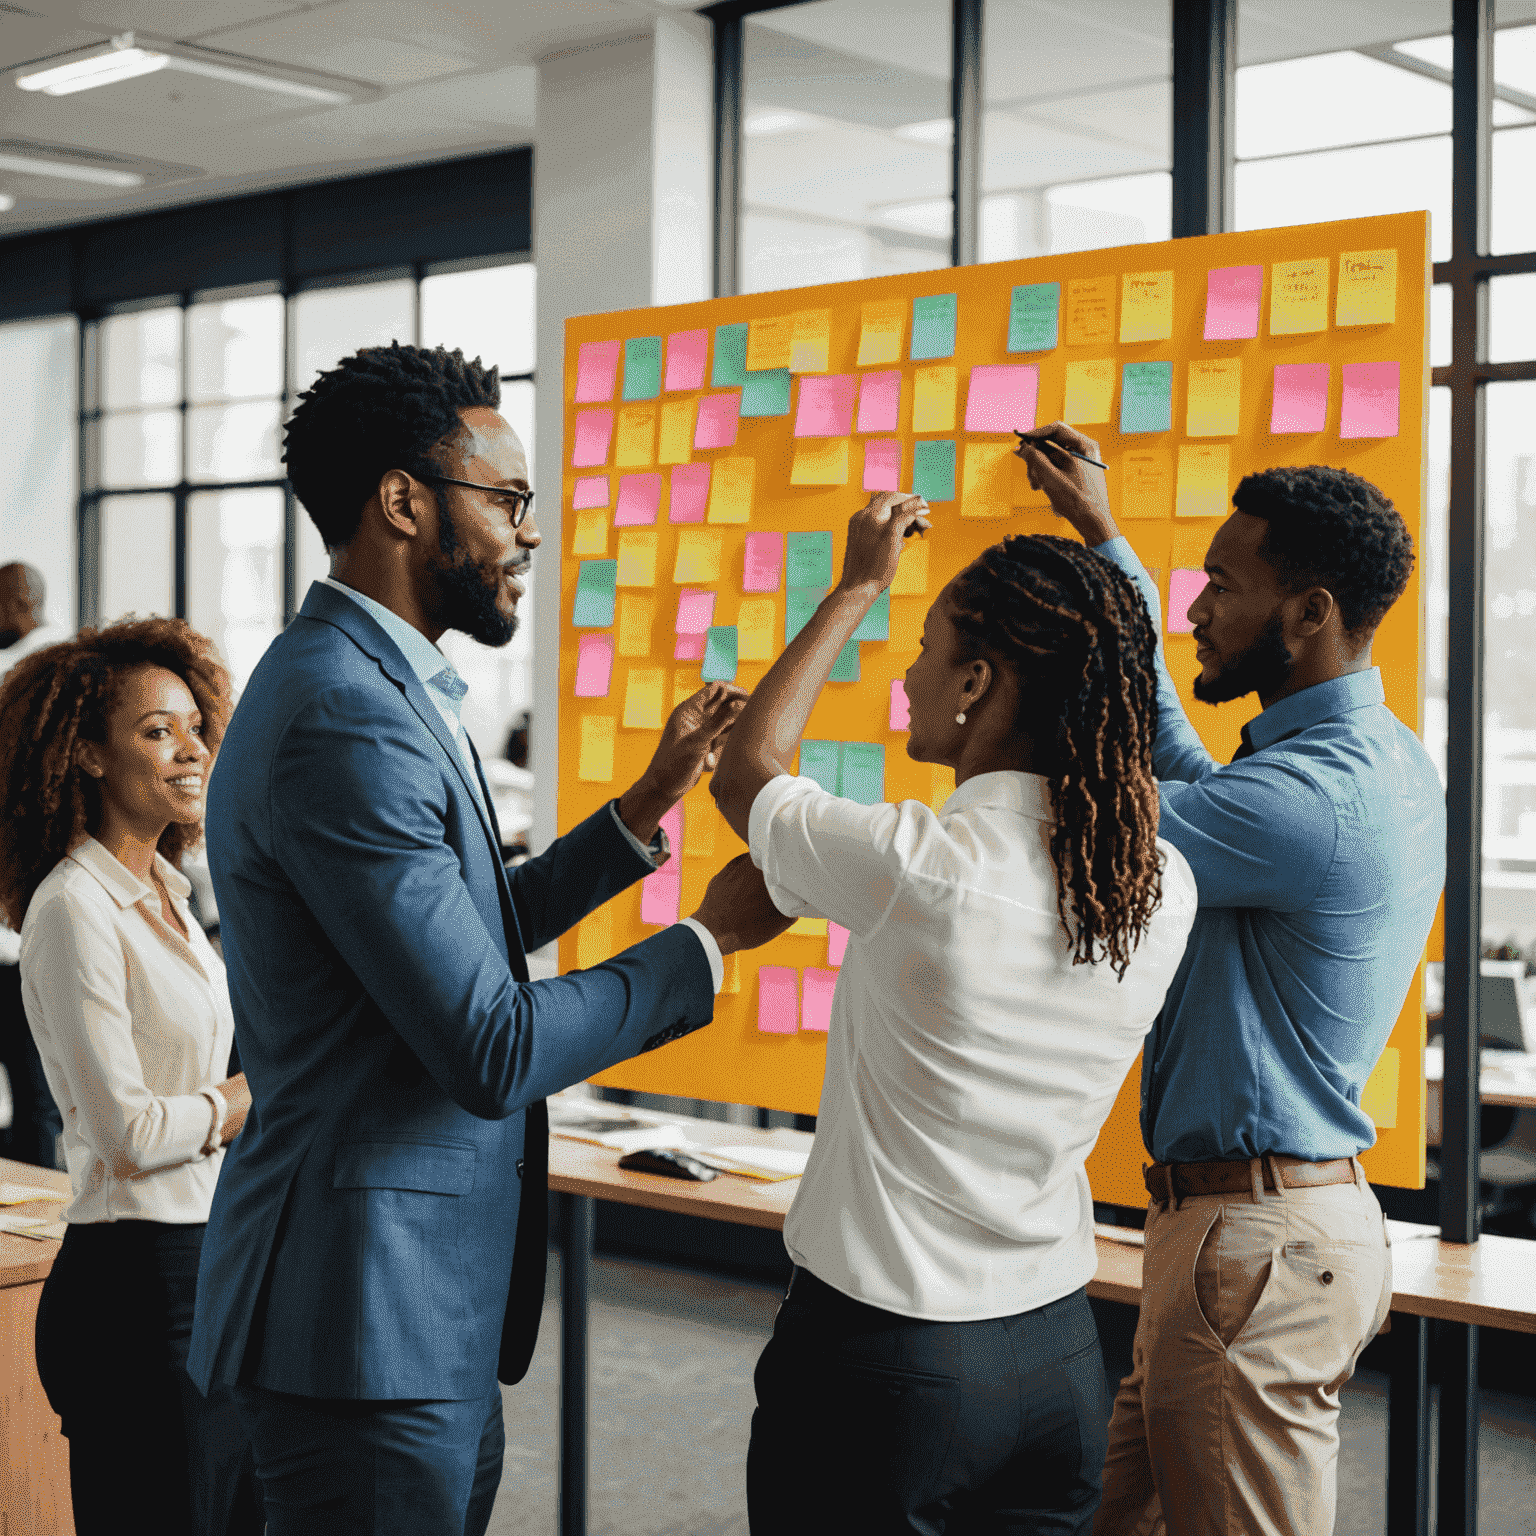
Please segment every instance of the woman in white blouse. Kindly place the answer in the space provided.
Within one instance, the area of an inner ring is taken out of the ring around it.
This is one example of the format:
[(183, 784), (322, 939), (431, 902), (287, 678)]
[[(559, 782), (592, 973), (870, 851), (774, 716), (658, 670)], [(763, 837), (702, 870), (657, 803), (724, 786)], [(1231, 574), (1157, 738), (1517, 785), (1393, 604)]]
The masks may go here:
[(63, 1143), (73, 1194), (65, 1239), (42, 1291), (35, 1337), (39, 1375), (69, 1441), (74, 1522), (78, 1536), (140, 1528), (179, 1533), (260, 1532), (263, 1519), (247, 1447), (231, 1402), (201, 1397), (185, 1371), (201, 1240), (225, 1146), (238, 1133), (250, 1101), (243, 1075), (227, 1077), (234, 1027), (222, 963), (189, 911), (180, 855), (200, 839), (205, 778), (229, 711), (228, 677), (206, 640), (177, 619), (119, 623), (36, 652), (17, 665), (0, 688), (0, 905), (21, 935), (21, 979), (27, 1017), (64, 1124)]
[(906, 535), (930, 528), (922, 501), (881, 492), (850, 521), (841, 580), (754, 691), (724, 747), (711, 790), (728, 823), (744, 838), (781, 913), (822, 915), (850, 930), (834, 997), (814, 1149), (784, 1228), (794, 1276), (759, 1366), (747, 1480), (752, 1535), (996, 1531), (1087, 1533), (1098, 1502), (1105, 1445), (1102, 1361), (1085, 1287), (1096, 1266), (1085, 1162), (1173, 976), (1196, 912), (1195, 884), (1183, 856), (1156, 836), (1154, 628), (1135, 586), (1110, 563), (1066, 539), (1011, 537), (985, 551), (941, 592), (925, 617), (920, 654), (905, 674), (911, 759), (954, 767), (957, 789), (937, 814), (921, 801), (858, 805), (789, 770), (835, 659), (895, 572)]

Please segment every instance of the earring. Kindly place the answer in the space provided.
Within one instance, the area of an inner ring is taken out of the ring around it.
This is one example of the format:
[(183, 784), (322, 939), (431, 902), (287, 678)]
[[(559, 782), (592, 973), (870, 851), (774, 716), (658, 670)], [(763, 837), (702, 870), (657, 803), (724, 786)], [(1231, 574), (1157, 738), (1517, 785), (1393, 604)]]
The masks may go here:
[(957, 724), (963, 725), (966, 720), (966, 716), (963, 711), (958, 713), (955, 718)]

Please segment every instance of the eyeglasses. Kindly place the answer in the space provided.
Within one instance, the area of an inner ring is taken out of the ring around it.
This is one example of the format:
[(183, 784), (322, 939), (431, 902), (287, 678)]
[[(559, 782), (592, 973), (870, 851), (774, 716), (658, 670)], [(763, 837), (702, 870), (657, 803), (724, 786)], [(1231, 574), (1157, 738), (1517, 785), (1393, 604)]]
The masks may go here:
[(448, 477), (429, 475), (418, 478), (441, 484), (449, 484), (482, 491), (511, 502), (510, 521), (514, 530), (521, 526), (531, 507), (535, 494), (533, 490), (520, 491), (504, 487), (490, 486)]

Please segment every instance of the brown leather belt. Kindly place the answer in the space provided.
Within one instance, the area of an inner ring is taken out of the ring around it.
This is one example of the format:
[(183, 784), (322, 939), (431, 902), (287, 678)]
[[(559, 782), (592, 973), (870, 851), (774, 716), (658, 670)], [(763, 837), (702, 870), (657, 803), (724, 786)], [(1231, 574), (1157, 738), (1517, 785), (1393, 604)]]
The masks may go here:
[[(1243, 1161), (1213, 1161), (1175, 1165), (1152, 1163), (1143, 1167), (1144, 1183), (1149, 1193), (1160, 1202), (1202, 1195), (1252, 1193), (1251, 1162)], [(1285, 1188), (1317, 1187), (1356, 1182), (1355, 1162), (1349, 1158), (1312, 1162), (1290, 1156), (1270, 1154), (1261, 1159), (1263, 1187), (1274, 1192), (1276, 1169)]]

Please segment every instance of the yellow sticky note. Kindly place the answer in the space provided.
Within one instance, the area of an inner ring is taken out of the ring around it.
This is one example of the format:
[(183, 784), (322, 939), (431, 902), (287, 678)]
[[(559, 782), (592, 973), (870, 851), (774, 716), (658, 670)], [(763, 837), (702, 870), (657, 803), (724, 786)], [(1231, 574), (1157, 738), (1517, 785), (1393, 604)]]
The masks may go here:
[(711, 584), (719, 580), (722, 534), (711, 529), (685, 526), (679, 529), (677, 550), (672, 581), (678, 585)]
[(973, 519), (1007, 517), (1012, 511), (1013, 465), (1016, 461), (1010, 444), (1003, 443), (969, 442), (965, 445), (960, 517)]
[(588, 915), (577, 927), (577, 967), (584, 970), (589, 969), (611, 958), (614, 953), (612, 935), (612, 905), (604, 905)]
[(831, 309), (798, 311), (791, 317), (792, 323), (789, 367), (792, 372), (823, 373), (827, 371), (830, 345)]
[(1186, 445), (1179, 446), (1176, 495), (1176, 514), (1181, 517), (1225, 517), (1228, 510), (1230, 462), (1229, 445)]
[(672, 709), (674, 709), (702, 688), (701, 667), (673, 669)]
[(741, 524), (750, 520), (756, 464), (754, 458), (734, 457), (715, 461), (712, 469), (707, 511), (707, 522), (715, 524)]
[(904, 545), (890, 590), (892, 597), (925, 594), (928, 589), (928, 546), (924, 538), (914, 537), (904, 541)]
[(617, 606), (617, 652), (620, 657), (645, 657), (651, 655), (654, 612), (654, 599), (650, 594), (624, 593), (619, 596)]
[(777, 600), (772, 597), (744, 597), (740, 602), (736, 624), (738, 662), (773, 660), (777, 623)]
[(571, 551), (573, 556), (606, 556), (607, 548), (608, 514), (606, 508), (588, 508), (577, 511)]
[(1173, 329), (1174, 277), (1173, 271), (1123, 273), (1121, 285), (1121, 313), (1119, 339), (1123, 343), (1163, 340), (1171, 337)]
[(954, 768), (934, 763), (931, 768), (929, 805), (937, 813), (956, 789)]
[(791, 469), (790, 484), (813, 486), (840, 486), (847, 484), (849, 472), (849, 440), (845, 438), (823, 439), (796, 439), (794, 458)]
[(865, 302), (861, 307), (861, 326), (857, 365), (861, 367), (900, 361), (908, 301), (897, 299)]
[(1324, 331), (1328, 328), (1329, 260), (1326, 256), (1302, 260), (1274, 263), (1272, 270), (1269, 331), (1271, 335), (1300, 334)]
[(615, 466), (630, 467), (648, 465), (654, 462), (656, 411), (653, 403), (622, 405), (618, 412), (615, 440)]
[(1073, 279), (1068, 281), (1065, 311), (1065, 340), (1067, 345), (1099, 345), (1113, 343), (1115, 336), (1115, 299), (1117, 283), (1113, 276)]
[(613, 754), (615, 734), (615, 720), (609, 715), (586, 714), (581, 717), (578, 763), (578, 779), (587, 782), (611, 782), (613, 775)]
[(1110, 421), (1117, 368), (1113, 359), (1067, 363), (1065, 373), (1065, 400), (1062, 419), (1071, 424), (1090, 424), (1105, 423)]
[(957, 369), (951, 365), (917, 368), (914, 377), (914, 396), (912, 426), (913, 432), (947, 431), (954, 430)]
[(694, 432), (696, 402), (693, 398), (664, 402), (661, 408), (657, 462), (662, 465), (685, 464), (690, 462)]
[(1340, 254), (1335, 323), (1339, 326), (1390, 324), (1395, 321), (1397, 278), (1397, 253), (1395, 249), (1345, 252)]
[(1400, 1077), (1400, 1051), (1395, 1047), (1387, 1046), (1362, 1090), (1360, 1107), (1378, 1129), (1393, 1129), (1397, 1126)]
[(616, 584), (620, 587), (651, 587), (655, 585), (658, 538), (658, 530), (650, 528), (620, 530), (618, 537), (617, 569)]
[(625, 728), (658, 730), (662, 727), (664, 716), (665, 669), (661, 667), (632, 667), (629, 672), (626, 685), (623, 724)]
[(703, 799), (691, 799), (684, 802), (683, 825), (683, 854), (690, 857), (713, 858), (715, 851), (717, 826), (720, 819), (718, 811), (707, 797)]
[(893, 599), (890, 614), (889, 647), (896, 652), (915, 652), (919, 650), (923, 627), (929, 604), (923, 599), (917, 598)]
[(745, 362), (745, 368), (750, 371), (786, 368), (790, 367), (794, 325), (792, 314), (750, 320)]
[(1241, 391), (1241, 358), (1192, 360), (1189, 369), (1186, 433), (1190, 437), (1233, 436), (1238, 432)]
[(827, 938), (827, 919), (823, 917), (800, 917), (795, 920), (785, 932), (787, 936), (812, 936), (822, 938)]
[(1121, 516), (1129, 519), (1169, 517), (1173, 510), (1173, 461), (1171, 451), (1166, 448), (1126, 450), (1121, 457), (1122, 486), (1119, 507)]
[(721, 994), (739, 994), (741, 990), (739, 952), (733, 951), (724, 956), (723, 978)]

